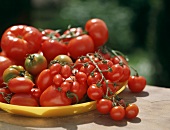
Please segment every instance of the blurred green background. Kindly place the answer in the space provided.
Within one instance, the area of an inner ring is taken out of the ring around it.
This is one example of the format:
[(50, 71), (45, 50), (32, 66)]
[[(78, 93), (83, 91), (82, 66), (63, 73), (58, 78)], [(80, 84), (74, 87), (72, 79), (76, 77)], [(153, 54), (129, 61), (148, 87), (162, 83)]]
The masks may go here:
[(86, 21), (92, 18), (99, 18), (105, 21), (108, 27), (109, 31), (109, 39), (106, 45), (113, 49), (118, 50), (125, 54), (130, 59), (129, 64), (138, 70), (139, 74), (146, 77), (147, 81), (147, 84), (152, 85), (164, 87), (170, 87), (170, 69), (169, 65), (170, 61), (170, 45), (170, 0), (15, 0), (6, 0), (1, 2), (0, 7), (0, 36), (9, 27), (13, 25), (20, 24), (25, 24), (34, 26), (38, 28), (47, 29), (45, 28), (57, 29), (61, 29), (61, 31), (65, 31), (70, 24), (73, 27), (84, 27)]

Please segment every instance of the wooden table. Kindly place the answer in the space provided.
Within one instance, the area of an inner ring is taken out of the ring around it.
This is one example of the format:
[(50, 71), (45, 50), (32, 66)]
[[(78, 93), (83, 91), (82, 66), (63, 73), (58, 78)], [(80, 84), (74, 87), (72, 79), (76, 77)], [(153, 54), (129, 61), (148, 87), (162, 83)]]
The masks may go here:
[(139, 107), (140, 111), (138, 117), (134, 118), (136, 119), (130, 120), (125, 119), (122, 121), (117, 121), (117, 122), (112, 120), (109, 115), (102, 115), (97, 112), (97, 110), (94, 110), (86, 113), (73, 116), (62, 117), (48, 118), (37, 118), (25, 117), (17, 115), (13, 115), (8, 113), (1, 110), (0, 111), (0, 130), (28, 130), (26, 129), (33, 130), (129, 130), (127, 129), (134, 130), (170, 130), (170, 89), (161, 87), (147, 85), (144, 91), (140, 93), (132, 93), (127, 89), (122, 93), (120, 95), (124, 100), (129, 102), (132, 103), (136, 103)]

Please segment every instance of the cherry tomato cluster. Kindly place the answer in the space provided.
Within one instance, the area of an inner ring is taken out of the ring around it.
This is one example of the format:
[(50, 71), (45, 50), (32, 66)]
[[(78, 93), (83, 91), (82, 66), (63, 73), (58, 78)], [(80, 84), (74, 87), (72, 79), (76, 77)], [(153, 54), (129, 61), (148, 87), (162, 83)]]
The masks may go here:
[[(59, 30), (46, 29), (41, 31), (34, 27), (25, 25), (16, 25), (9, 28), (5, 31), (1, 39), (1, 47), (2, 51), (0, 55), (0, 66), (1, 64), (0, 73), (0, 102), (8, 103), (16, 105), (41, 107), (50, 106), (63, 106), (95, 100), (96, 102), (96, 107), (99, 112), (103, 114), (109, 114), (113, 120), (121, 120), (125, 117), (130, 118), (135, 118), (139, 111), (137, 105), (125, 103), (124, 100), (118, 97), (117, 93), (123, 86), (127, 85), (132, 92), (140, 92), (146, 87), (146, 80), (143, 76), (139, 76), (138, 72), (133, 67), (129, 66), (128, 62), (125, 56), (118, 51), (110, 49), (104, 46), (108, 39), (108, 30), (104, 21), (95, 18), (87, 21), (83, 29), (79, 27), (73, 28), (69, 26), (67, 30), (62, 35)], [(135, 75), (131, 76), (131, 70), (135, 71)]]

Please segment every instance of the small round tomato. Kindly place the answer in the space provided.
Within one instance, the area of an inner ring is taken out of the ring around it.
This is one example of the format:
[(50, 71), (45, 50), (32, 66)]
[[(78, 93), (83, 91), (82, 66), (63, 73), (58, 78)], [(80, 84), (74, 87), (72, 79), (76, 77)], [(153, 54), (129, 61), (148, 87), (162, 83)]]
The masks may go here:
[(91, 72), (95, 69), (95, 66), (91, 64), (84, 64), (80, 69), (81, 72), (83, 72), (88, 76), (89, 76)]
[(96, 84), (92, 84), (92, 86), (91, 84), (87, 90), (87, 94), (89, 98), (93, 100), (97, 100), (102, 99), (102, 98), (104, 94), (102, 87), (98, 87)]
[(35, 84), (30, 79), (23, 77), (14, 77), (16, 78), (11, 78), (13, 79), (9, 80), (8, 85), (9, 90), (14, 93), (30, 93), (31, 91), (31, 90)]
[(81, 83), (83, 82), (83, 83), (87, 81), (87, 76), (84, 72), (78, 71), (75, 75), (77, 81)]
[(127, 65), (123, 64), (122, 67), (123, 71), (123, 75), (121, 79), (120, 78), (119, 82), (124, 82), (128, 80), (130, 76), (131, 72), (129, 67)]
[(66, 92), (70, 91), (72, 84), (69, 82), (65, 81), (61, 83), (60, 87), (62, 90), (62, 91)]
[(79, 57), (88, 54), (86, 53), (90, 53), (94, 52), (94, 45), (93, 41), (90, 36), (89, 36), (85, 34), (74, 38), (69, 41), (68, 46), (68, 51), (70, 55), (73, 59), (77, 59)]
[(8, 58), (4, 56), (0, 56), (0, 87), (3, 82), (3, 76), (2, 78), (3, 74), (3, 73), (5, 70), (6, 69), (14, 63)]
[(135, 104), (129, 104), (125, 109), (125, 114), (126, 118), (130, 119), (134, 118), (138, 115), (139, 111), (139, 109), (137, 105)]
[(120, 64), (118, 63), (123, 62), (123, 64), (128, 65), (128, 62), (123, 56), (119, 55), (117, 56), (111, 57), (110, 59), (113, 63), (114, 64)]
[(125, 111), (124, 107), (120, 106), (116, 106), (112, 108), (110, 112), (110, 115), (113, 120), (118, 121), (123, 120), (125, 116)]
[(42, 55), (38, 53), (36, 53), (28, 55), (26, 59), (25, 60), (25, 69), (30, 73), (35, 76), (36, 75), (37, 75), (43, 70), (47, 68), (47, 62), (46, 58)]
[(142, 76), (130, 76), (128, 80), (128, 88), (133, 92), (139, 92), (143, 91), (144, 87), (145, 89), (146, 83), (146, 79)]
[(58, 55), (53, 59), (59, 61), (61, 63), (65, 63), (72, 64), (73, 62), (71, 58), (67, 55)]
[(72, 72), (71, 67), (69, 65), (66, 65), (62, 66), (60, 74), (61, 74), (63, 78), (67, 78), (71, 76)]
[(29, 93), (15, 93), (12, 97), (10, 101), (10, 104), (24, 106), (32, 106), (36, 107), (39, 106), (37, 99), (32, 95)]
[[(103, 80), (102, 87), (105, 95), (107, 93), (109, 97), (111, 95), (112, 95), (116, 93), (117, 87), (114, 83), (109, 80), (105, 80), (104, 82)], [(106, 92), (108, 91), (108, 93)], [(109, 90), (107, 90), (107, 89), (108, 89)]]
[(63, 83), (64, 79), (61, 75), (62, 74), (57, 74), (55, 75), (54, 75), (53, 79), (53, 83), (58, 87)]
[(95, 48), (99, 48), (98, 47), (103, 45), (107, 42), (108, 38), (108, 29), (106, 23), (102, 20), (97, 18), (93, 18), (93, 19), (88, 20), (85, 25), (85, 29), (92, 38), (93, 39)]
[(97, 110), (102, 114), (108, 114), (112, 108), (112, 101), (108, 99), (101, 99), (97, 101), (96, 106)]
[(123, 73), (123, 69), (122, 68), (119, 64), (116, 64), (112, 66), (110, 71), (107, 72), (107, 78), (113, 82), (115, 82), (119, 81), (122, 77)]
[(51, 65), (50, 66), (49, 68), (52, 75), (55, 75), (60, 73), (62, 66), (60, 63), (55, 63)]
[(87, 81), (87, 83), (89, 86), (93, 84), (96, 84), (102, 80), (102, 77), (100, 73), (99, 72), (96, 72), (92, 73), (88, 76)]
[(46, 40), (50, 39), (54, 37), (54, 38), (58, 38), (60, 36), (59, 32), (51, 29), (46, 29), (41, 32), (42, 34), (42, 42)]

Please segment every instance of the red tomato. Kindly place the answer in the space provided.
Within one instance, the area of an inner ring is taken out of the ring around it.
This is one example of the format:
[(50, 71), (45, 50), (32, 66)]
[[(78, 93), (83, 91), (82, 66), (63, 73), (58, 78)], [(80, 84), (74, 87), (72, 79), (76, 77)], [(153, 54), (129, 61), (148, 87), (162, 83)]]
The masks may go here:
[(79, 36), (83, 34), (83, 32), (82, 28), (78, 27), (76, 28), (71, 28), (65, 31), (62, 36), (62, 41), (64, 42), (68, 42), (73, 38)]
[(56, 38), (56, 39), (60, 36), (59, 32), (51, 29), (46, 29), (41, 32), (43, 36), (42, 37), (42, 41), (44, 41), (52, 38)]
[(131, 72), (129, 67), (128, 66), (124, 64), (123, 66), (122, 64), (123, 71), (123, 75), (121, 79), (120, 78), (119, 82), (124, 82), (128, 80), (130, 76)]
[(52, 75), (55, 75), (60, 73), (62, 66), (62, 65), (58, 63), (53, 63), (55, 64), (52, 64), (49, 68)]
[(30, 93), (31, 91), (31, 90), (35, 84), (30, 79), (23, 77), (15, 77), (17, 78), (13, 78), (9, 80), (8, 85), (9, 90), (14, 93)]
[(89, 36), (85, 34), (74, 38), (69, 41), (68, 46), (68, 50), (70, 54), (70, 55), (73, 59), (77, 59), (79, 57), (88, 54), (86, 53), (90, 53), (94, 52), (94, 45), (93, 41), (90, 36)]
[(72, 84), (69, 82), (65, 81), (61, 83), (63, 84), (60, 85), (60, 88), (63, 90), (61, 91), (67, 92), (71, 90), (71, 88)]
[(88, 20), (85, 25), (85, 29), (88, 33), (92, 39), (93, 39), (95, 48), (99, 48), (98, 47), (103, 45), (107, 42), (108, 38), (108, 29), (105, 22), (102, 20), (97, 18), (93, 18), (93, 19)]
[(52, 85), (49, 87), (41, 94), (40, 99), (40, 105), (43, 106), (63, 106), (70, 105), (72, 102), (71, 98), (68, 98), (65, 92), (61, 90), (60, 92), (55, 86)]
[(95, 69), (95, 66), (91, 64), (87, 64), (83, 65), (80, 69), (80, 71), (85, 73), (88, 77), (89, 76), (91, 72)]
[(89, 86), (93, 84), (98, 84), (96, 83), (101, 82), (102, 78), (101, 74), (99, 72), (95, 72), (93, 73), (92, 73), (88, 76), (87, 81), (87, 83)]
[(118, 63), (122, 62), (126, 65), (128, 65), (128, 61), (126, 61), (126, 59), (122, 56), (118, 55), (120, 56), (115, 56), (110, 58), (110, 59), (113, 63), (114, 64), (120, 64)]
[(46, 69), (44, 70), (39, 74), (37, 78), (36, 85), (42, 92), (51, 85), (52, 85), (53, 81), (53, 76), (50, 71), (49, 69)]
[(55, 75), (54, 75), (53, 79), (53, 83), (58, 87), (63, 83), (64, 79), (61, 75), (62, 74), (57, 74)]
[(9, 58), (19, 61), (23, 61), (23, 63), (26, 56), (26, 55), (34, 53), (39, 51), (41, 44), (41, 40), (42, 36), (41, 32), (37, 29), (31, 26), (23, 25), (15, 25), (10, 27), (3, 33), (1, 41), (1, 45), (2, 49)]
[(86, 63), (90, 61), (89, 58), (85, 57), (81, 56), (83, 57), (78, 58), (75, 62), (75, 68), (79, 69)]
[(111, 111), (112, 107), (112, 101), (108, 99), (101, 99), (97, 101), (96, 105), (96, 109), (102, 114), (107, 114)]
[(135, 104), (129, 104), (125, 109), (125, 114), (126, 118), (130, 119), (134, 118), (138, 115), (139, 111), (139, 109), (137, 105)]
[(71, 67), (69, 65), (66, 65), (62, 66), (60, 74), (61, 74), (63, 78), (67, 78), (71, 76), (72, 72)]
[(115, 94), (116, 90), (117, 92), (117, 87), (114, 83), (109, 80), (105, 80), (107, 81), (103, 81), (102, 86), (104, 93), (105, 95), (107, 92), (107, 88), (108, 90), (108, 96)]
[(76, 73), (75, 76), (76, 80), (81, 83), (83, 82), (83, 83), (87, 81), (87, 75), (83, 72), (80, 71)]
[(31, 54), (26, 57), (25, 62), (25, 67), (26, 71), (27, 71), (31, 74), (35, 76), (36, 75), (37, 75), (43, 70), (47, 68), (47, 60), (46, 59), (43, 55), (36, 53), (32, 54)]
[(128, 80), (128, 88), (133, 92), (139, 92), (143, 91), (144, 87), (145, 89), (146, 83), (146, 79), (142, 76), (130, 76)]
[(125, 116), (125, 111), (124, 107), (120, 106), (116, 106), (112, 108), (110, 112), (110, 115), (113, 120), (118, 121), (123, 120), (123, 119)]
[(14, 63), (8, 58), (4, 56), (0, 56), (0, 87), (3, 82), (3, 77), (2, 79), (3, 73), (5, 70), (6, 69), (11, 65)]
[(99, 87), (95, 84), (91, 84), (93, 85), (90, 85), (87, 91), (87, 94), (89, 98), (93, 100), (97, 100), (102, 99), (102, 98), (104, 94), (102, 87)]
[(9, 100), (5, 98), (8, 98), (8, 94), (11, 94), (10, 90), (7, 88), (0, 88), (0, 102), (7, 103), (9, 102), (6, 100)]
[(10, 101), (10, 104), (16, 105), (27, 106), (35, 106), (33, 107), (39, 106), (37, 99), (32, 95), (29, 93), (17, 93), (13, 95)]
[(38, 88), (32, 88), (31, 91), (31, 95), (33, 95), (39, 102), (39, 99), (42, 93), (40, 89)]
[(80, 88), (80, 83), (76, 81), (73, 81), (72, 85), (70, 89), (70, 91), (74, 93), (78, 93)]
[(116, 64), (111, 67), (111, 71), (108, 71), (107, 74), (107, 78), (113, 82), (115, 82), (119, 81), (122, 77), (123, 73), (123, 68), (118, 64)]
[(42, 43), (41, 50), (43, 54), (46, 58), (48, 62), (49, 62), (54, 59), (57, 55), (64, 54), (66, 55), (68, 52), (67, 45), (63, 43), (60, 41), (55, 40), (51, 39), (47, 40), (46, 40)]

